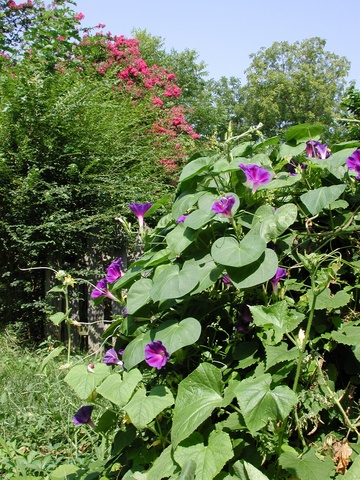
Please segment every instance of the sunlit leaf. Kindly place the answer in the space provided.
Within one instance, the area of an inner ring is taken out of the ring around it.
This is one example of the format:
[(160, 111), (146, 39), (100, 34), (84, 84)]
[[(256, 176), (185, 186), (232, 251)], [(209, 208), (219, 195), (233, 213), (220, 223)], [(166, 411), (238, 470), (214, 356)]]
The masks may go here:
[(266, 246), (266, 242), (258, 236), (252, 235), (246, 235), (239, 243), (234, 237), (222, 237), (217, 239), (213, 244), (211, 250), (211, 254), (215, 262), (222, 265), (233, 267), (242, 267), (250, 264), (254, 262), (264, 253)]
[(279, 460), (281, 466), (294, 477), (303, 480), (315, 480), (332, 478), (335, 468), (334, 463), (330, 457), (324, 454), (321, 459), (317, 456), (314, 448), (310, 448), (305, 454), (300, 457), (293, 452), (285, 452), (280, 455)]
[(81, 469), (78, 467), (72, 464), (68, 464), (66, 465), (61, 465), (51, 472), (50, 477), (51, 480), (63, 480), (69, 478), (76, 478), (72, 476)]
[(269, 280), (275, 275), (278, 265), (278, 260), (276, 254), (273, 250), (267, 248), (262, 256), (254, 262), (241, 268), (236, 268), (228, 267), (227, 272), (232, 282), (236, 288), (249, 288), (264, 283)]
[(124, 408), (135, 427), (139, 429), (145, 428), (154, 418), (164, 410), (169, 407), (175, 402), (172, 394), (168, 388), (163, 386), (157, 386), (152, 388), (149, 394), (147, 396), (145, 388), (138, 389), (131, 400)]
[(327, 187), (323, 187), (313, 190), (311, 190), (300, 196), (302, 202), (310, 213), (311, 215), (315, 215), (319, 213), (326, 207), (339, 198), (346, 188), (346, 184), (342, 184), (338, 185), (334, 185)]
[(240, 480), (269, 480), (267, 476), (266, 476), (259, 470), (251, 464), (243, 460), (238, 460), (233, 466), (234, 471), (237, 476), (236, 478)]
[(158, 275), (153, 278), (153, 285), (150, 292), (151, 297), (154, 302), (176, 298), (180, 298), (193, 290), (198, 283), (199, 279), (199, 267), (196, 265), (187, 264), (180, 269), (179, 265), (174, 264), (167, 267)]
[(304, 318), (303, 314), (289, 308), (286, 301), (282, 301), (267, 307), (259, 305), (253, 306), (249, 306), (254, 320), (254, 324), (261, 327), (265, 330), (269, 330), (270, 329), (274, 331), (273, 340), (274, 343), (279, 343), (285, 334), (292, 332), (301, 322)]
[(97, 388), (96, 391), (105, 398), (118, 406), (123, 407), (130, 399), (137, 385), (142, 379), (142, 375), (138, 369), (133, 369), (128, 372), (123, 372), (123, 379), (119, 373), (110, 374)]
[(270, 374), (264, 374), (254, 378), (247, 378), (241, 381), (236, 390), (236, 396), (240, 406), (242, 415), (249, 430), (253, 434), (268, 424), (268, 420), (276, 421), (283, 420), (290, 412), (297, 401), (297, 397), (293, 391), (287, 386), (278, 386), (271, 390), (271, 384), (272, 380)]
[(186, 165), (185, 166), (182, 171), (179, 178), (179, 182), (182, 182), (191, 178), (197, 175), (198, 175), (208, 168), (208, 166), (215, 160), (211, 157), (201, 157), (192, 161)]
[(293, 204), (289, 203), (281, 206), (276, 211), (271, 205), (264, 205), (258, 208), (255, 213), (252, 224), (251, 231), (254, 235), (259, 235), (267, 242), (274, 240), (282, 234), (296, 221), (297, 215), (297, 207)]
[[(351, 296), (343, 290), (339, 290), (334, 295), (329, 288), (325, 288), (316, 298), (316, 302), (315, 307), (316, 310), (328, 309), (329, 310), (336, 309), (343, 306), (347, 305), (351, 300)], [(313, 300), (313, 292), (308, 289), (307, 294), (309, 305), (311, 305)]]
[(319, 135), (320, 135), (323, 130), (323, 126), (319, 124), (315, 124), (305, 123), (306, 124), (301, 124), (293, 126), (287, 129), (285, 137), (286, 141), (289, 142), (293, 140), (299, 141), (304, 140), (310, 140)]
[(198, 480), (212, 480), (222, 469), (228, 460), (232, 458), (233, 454), (232, 444), (229, 435), (222, 431), (212, 431), (209, 436), (207, 446), (204, 445), (202, 437), (198, 434), (194, 434), (179, 444), (174, 453), (174, 457), (177, 463), (183, 468), (190, 460), (196, 462), (195, 477)]
[(184, 223), (180, 223), (172, 230), (166, 235), (165, 239), (167, 243), (169, 249), (172, 254), (176, 256), (183, 252), (194, 240), (196, 236), (196, 231), (191, 228), (187, 227)]
[(89, 372), (86, 365), (77, 365), (72, 368), (68, 373), (65, 378), (65, 380), (71, 388), (75, 391), (79, 398), (84, 400), (87, 399), (110, 373), (109, 368), (107, 365), (101, 363), (97, 363), (94, 368), (94, 372)]
[(161, 324), (158, 328), (139, 335), (127, 345), (123, 354), (123, 358), (124, 364), (128, 370), (145, 360), (145, 346), (149, 343), (160, 340), (166, 348), (170, 355), (177, 350), (185, 346), (193, 344), (199, 339), (201, 332), (201, 324), (195, 318), (189, 317), (179, 321), (174, 320), (170, 320)]
[(156, 459), (154, 463), (151, 468), (147, 472), (147, 480), (162, 480), (160, 479), (171, 477), (179, 467), (175, 461), (173, 457), (173, 450), (170, 444)]
[(201, 363), (190, 375), (180, 382), (176, 399), (173, 418), (173, 425), (171, 435), (174, 446), (178, 446), (179, 442), (186, 438), (210, 415), (214, 408), (221, 406), (223, 402), (222, 391), (223, 387), (221, 375), (221, 371), (213, 365), (206, 363)]
[(148, 303), (151, 299), (150, 293), (153, 286), (152, 281), (147, 278), (142, 278), (134, 283), (130, 288), (127, 294), (127, 314), (133, 314), (142, 307)]

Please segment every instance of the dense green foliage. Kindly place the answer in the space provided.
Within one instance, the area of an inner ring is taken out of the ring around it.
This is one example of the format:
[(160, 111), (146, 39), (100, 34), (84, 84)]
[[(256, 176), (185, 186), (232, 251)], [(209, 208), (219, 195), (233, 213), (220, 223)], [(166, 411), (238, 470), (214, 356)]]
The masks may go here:
[(333, 130), (346, 83), (346, 79), (351, 65), (347, 59), (325, 50), (326, 40), (319, 38), (313, 38), (291, 44), (284, 42), (275, 42), (270, 48), (263, 48), (257, 53), (250, 56), (252, 62), (246, 72), (247, 78), (245, 107), (246, 111), (245, 117), (250, 124), (264, 123), (263, 131), (268, 135), (276, 134), (281, 129), (297, 124), (309, 122), (319, 122)]
[[(47, 266), (74, 268), (86, 275), (86, 260), (90, 247), (102, 253), (105, 258), (122, 248), (125, 240), (113, 218), (126, 211), (131, 201), (146, 200), (146, 196), (156, 199), (173, 189), (174, 174), (187, 152), (191, 152), (197, 135), (185, 119), (183, 109), (174, 101), (181, 92), (174, 75), (161, 68), (148, 68), (138, 51), (136, 40), (102, 35), (82, 35), (78, 27), (79, 21), (74, 11), (61, 2), (46, 10), (39, 1), (33, 7), (15, 8), (9, 6), (3, 11), (13, 24), (28, 19), (21, 36), (12, 36), (0, 61), (0, 146), (1, 176), (0, 185), (1, 207), (1, 278), (2, 317), (8, 321), (18, 321), (31, 324), (33, 334), (41, 331), (44, 307), (44, 271), (26, 276), (19, 268)], [(124, 52), (120, 57), (117, 48), (122, 48)], [(93, 277), (91, 270), (87, 275)]]
[[(305, 124), (290, 128), (284, 137), (243, 141), (235, 139), (225, 144), (223, 152), (194, 157), (181, 172), (173, 207), (144, 238), (144, 254), (107, 287), (128, 312), (119, 317), (106, 332), (106, 338), (113, 335), (116, 351), (124, 350), (120, 362), (111, 360), (112, 367), (99, 362), (88, 369), (86, 363), (72, 367), (65, 379), (79, 397), (79, 406), (93, 404), (102, 414), (96, 429), (113, 437), (113, 448), (106, 473), (107, 478), (145, 479), (182, 478), (187, 474), (194, 479), (286, 479), (291, 475), (302, 480), (341, 478), (352, 462), (351, 474), (356, 475), (359, 468), (359, 397), (356, 389), (360, 381), (359, 334), (359, 190), (360, 150), (357, 150), (357, 171), (349, 160), (360, 142), (334, 144), (331, 149), (318, 141), (322, 126)], [(154, 352), (155, 360), (146, 353), (149, 349)]]
[[(290, 45), (283, 41), (253, 55), (246, 86), (236, 78), (206, 79), (205, 66), (193, 50), (165, 52), (163, 40), (138, 29), (132, 38), (103, 33), (103, 26), (81, 28), (82, 13), (73, 11), (74, 1), (56, 0), (47, 8), (38, 0), (22, 3), (0, 0), (0, 236), (0, 293), (2, 322), (11, 322), (19, 337), (41, 336), (45, 312), (56, 326), (68, 325), (68, 354), (46, 342), (35, 353), (20, 346), (7, 334), (2, 338), (0, 472), (6, 478), (162, 480), (167, 479), (261, 480), (358, 478), (360, 474), (359, 411), (360, 358), (359, 349), (359, 209), (360, 147), (358, 131), (359, 93), (353, 87), (343, 96), (349, 61), (325, 50), (325, 40), (315, 38)], [(103, 275), (92, 294), (94, 309), (117, 305), (117, 312), (103, 338), (105, 357), (71, 356), (71, 327), (80, 325), (68, 300), (88, 295), (81, 287)], [(59, 297), (59, 311), (50, 313), (45, 302), (46, 288)], [(139, 231), (133, 228), (128, 203), (139, 219)], [(136, 211), (146, 203), (146, 224)], [(331, 149), (318, 139), (334, 138)], [(49, 285), (48, 271), (53, 272), (55, 286)]]
[(345, 124), (348, 130), (350, 137), (360, 139), (360, 91), (353, 86), (349, 87), (343, 100), (343, 105), (347, 111), (347, 115), (344, 119), (343, 117), (342, 120)]

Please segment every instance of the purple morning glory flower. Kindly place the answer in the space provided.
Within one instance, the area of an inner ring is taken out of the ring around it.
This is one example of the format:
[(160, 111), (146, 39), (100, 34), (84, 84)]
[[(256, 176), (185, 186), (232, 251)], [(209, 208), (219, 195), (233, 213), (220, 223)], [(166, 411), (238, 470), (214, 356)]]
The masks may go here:
[(227, 217), (231, 217), (231, 210), (234, 205), (236, 201), (235, 197), (232, 195), (226, 195), (226, 196), (217, 201), (213, 203), (212, 207), (212, 211), (213, 211), (218, 214), (223, 214), (227, 216)]
[(77, 425), (88, 424), (94, 428), (96, 427), (91, 419), (91, 416), (93, 408), (93, 406), (82, 406), (76, 413), (73, 418), (73, 421), (75, 425)]
[(151, 203), (146, 202), (142, 204), (138, 203), (131, 203), (129, 206), (130, 210), (138, 217), (139, 227), (142, 228), (144, 224), (144, 216), (148, 210), (152, 207)]
[(238, 333), (247, 333), (249, 330), (249, 326), (253, 319), (250, 309), (248, 305), (244, 303), (243, 303), (238, 306), (238, 310), (240, 317), (235, 323), (235, 327), (236, 327)]
[(306, 142), (306, 157), (308, 157), (320, 159), (327, 159), (330, 155), (330, 151), (327, 145), (314, 140), (311, 140)]
[(155, 341), (145, 346), (145, 360), (147, 364), (160, 370), (165, 365), (167, 361), (170, 356), (166, 349), (163, 345), (161, 341)]
[(271, 284), (273, 289), (274, 294), (276, 295), (278, 290), (278, 284), (281, 278), (286, 277), (287, 275), (287, 273), (285, 269), (280, 267), (278, 267), (276, 272), (274, 276), (270, 281)]
[(181, 215), (176, 221), (177, 224), (182, 223), (184, 222), (187, 217), (187, 215)]
[[(123, 367), (124, 363), (123, 361), (119, 359), (118, 355), (114, 348), (110, 348), (105, 354), (103, 361), (106, 365), (118, 365), (122, 367)], [(120, 355), (120, 350), (119, 353)]]
[(113, 283), (121, 277), (123, 276), (123, 272), (121, 268), (122, 266), (122, 258), (118, 258), (118, 259), (110, 264), (106, 270), (106, 281), (109, 283)]
[(226, 285), (232, 285), (232, 282), (228, 274), (226, 273), (221, 279), (222, 283)]
[(252, 187), (252, 193), (255, 193), (260, 184), (266, 184), (270, 182), (271, 178), (271, 173), (266, 169), (255, 164), (250, 164), (246, 165), (242, 164), (237, 165), (243, 170), (246, 176), (248, 186), (252, 182), (253, 186)]
[[(296, 166), (297, 167), (299, 166), (299, 162), (296, 160), (295, 159), (291, 159), (289, 163), (285, 165), (285, 168), (290, 175), (292, 176), (297, 174)], [(302, 170), (305, 170), (307, 167), (308, 166), (304, 163), (303, 163), (300, 165)]]
[(357, 180), (360, 180), (360, 149), (358, 149), (346, 160), (346, 164), (348, 168), (348, 169), (353, 170), (358, 174), (356, 177)]
[(91, 295), (92, 299), (96, 299), (100, 297), (105, 297), (109, 298), (113, 300), (117, 300), (115, 296), (108, 290), (106, 278), (102, 278), (96, 285)]

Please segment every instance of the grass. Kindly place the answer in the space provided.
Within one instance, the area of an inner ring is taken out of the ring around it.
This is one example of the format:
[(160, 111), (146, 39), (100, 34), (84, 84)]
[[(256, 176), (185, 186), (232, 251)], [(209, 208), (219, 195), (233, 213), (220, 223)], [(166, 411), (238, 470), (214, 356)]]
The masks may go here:
[[(49, 340), (37, 348), (20, 344), (10, 329), (0, 332), (0, 455), (0, 478), (6, 479), (29, 478), (50, 478), (49, 474), (59, 465), (72, 463), (79, 465), (95, 459), (99, 438), (87, 425), (78, 427), (73, 424), (72, 417), (80, 406), (78, 399), (63, 380), (67, 372), (60, 366), (66, 362), (66, 357), (61, 355), (44, 362), (50, 353), (56, 348)], [(42, 364), (46, 364), (42, 370)]]

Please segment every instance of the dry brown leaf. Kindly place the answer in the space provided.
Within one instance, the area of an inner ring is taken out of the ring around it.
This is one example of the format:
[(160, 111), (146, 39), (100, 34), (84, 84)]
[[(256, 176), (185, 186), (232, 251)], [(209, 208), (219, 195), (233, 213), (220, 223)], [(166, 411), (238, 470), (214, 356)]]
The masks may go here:
[(352, 449), (346, 439), (342, 441), (338, 441), (333, 444), (334, 456), (334, 461), (336, 465), (337, 463), (336, 473), (340, 473), (340, 474), (344, 475), (346, 471), (349, 464), (349, 460), (352, 453)]

